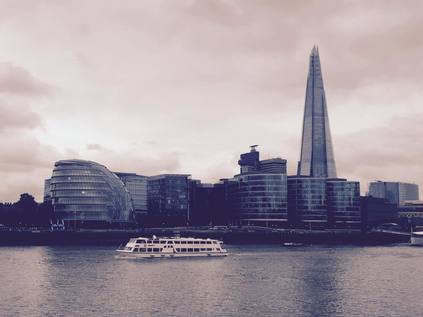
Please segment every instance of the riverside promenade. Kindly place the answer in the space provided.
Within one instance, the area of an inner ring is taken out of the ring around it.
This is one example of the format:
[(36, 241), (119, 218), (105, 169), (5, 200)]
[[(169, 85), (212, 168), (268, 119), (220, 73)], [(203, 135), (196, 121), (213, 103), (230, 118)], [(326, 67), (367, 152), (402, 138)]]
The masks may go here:
[(104, 230), (88, 230), (84, 229), (78, 230), (54, 231), (38, 229), (36, 230), (22, 229), (4, 230), (0, 231), (0, 246), (35, 245), (114, 245), (118, 246), (127, 242), (129, 238), (141, 236), (176, 236), (210, 238), (223, 240), (227, 244), (280, 244), (287, 243), (320, 244), (339, 245), (348, 244), (371, 245), (379, 245), (397, 243), (404, 243), (409, 241), (410, 234), (405, 232), (380, 230), (374, 230), (364, 233), (357, 230), (315, 230), (293, 229), (275, 229), (249, 226), (237, 227), (233, 226), (229, 227), (217, 226), (219, 227), (189, 227), (167, 228), (153, 228), (122, 230), (118, 229)]

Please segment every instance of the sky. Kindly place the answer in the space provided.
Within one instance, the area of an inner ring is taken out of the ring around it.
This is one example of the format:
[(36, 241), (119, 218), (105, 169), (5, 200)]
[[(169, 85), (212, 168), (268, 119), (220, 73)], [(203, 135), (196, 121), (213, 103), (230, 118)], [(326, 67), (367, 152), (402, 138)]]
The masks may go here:
[(36, 1), (0, 0), (0, 179), (0, 201), (16, 201), (21, 193), (28, 192), (41, 201), (45, 177), (50, 177), (55, 160), (76, 158), (97, 161), (112, 170), (151, 175), (163, 173), (187, 173), (204, 182), (214, 182), (237, 174), (239, 154), (249, 150), (249, 145), (259, 144), (261, 159), (280, 157), (288, 159), (288, 174), (295, 174), (299, 153), (309, 54), (314, 44), (319, 47), (338, 176), (360, 181), (362, 194), (367, 191), (368, 183), (373, 180), (414, 182), (423, 186), (423, 36), (422, 1), (376, 1), (188, 0), (115, 1), (101, 0), (42, 0)]

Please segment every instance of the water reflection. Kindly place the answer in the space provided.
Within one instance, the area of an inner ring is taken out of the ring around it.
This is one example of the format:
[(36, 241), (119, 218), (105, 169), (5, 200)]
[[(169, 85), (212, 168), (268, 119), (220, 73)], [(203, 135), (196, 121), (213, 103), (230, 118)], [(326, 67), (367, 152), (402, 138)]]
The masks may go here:
[(346, 247), (342, 248), (307, 247), (294, 249), (271, 246), (231, 246), (229, 257), (221, 259), (174, 259), (116, 260), (113, 248), (101, 247), (48, 247), (0, 248), (0, 316), (163, 316), (361, 316), (365, 315), (396, 316), (419, 315), (423, 308), (422, 302), (415, 299), (423, 282), (422, 249), (403, 247), (381, 248)]

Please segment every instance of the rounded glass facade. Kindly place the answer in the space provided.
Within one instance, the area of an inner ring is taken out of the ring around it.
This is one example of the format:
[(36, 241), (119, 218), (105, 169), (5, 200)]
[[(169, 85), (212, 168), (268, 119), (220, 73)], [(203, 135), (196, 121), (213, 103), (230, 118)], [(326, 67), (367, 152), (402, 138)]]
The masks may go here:
[(122, 182), (115, 174), (111, 172), (104, 166), (94, 162), (79, 160), (65, 160), (56, 162), (51, 179), (50, 186), (52, 202), (56, 214), (60, 219), (72, 221), (125, 222), (133, 222), (133, 207), (129, 193)]
[(236, 220), (245, 223), (260, 225), (279, 225), (288, 221), (287, 207), (287, 179), (285, 174), (247, 174), (237, 176), (228, 183), (228, 197), (231, 209)]

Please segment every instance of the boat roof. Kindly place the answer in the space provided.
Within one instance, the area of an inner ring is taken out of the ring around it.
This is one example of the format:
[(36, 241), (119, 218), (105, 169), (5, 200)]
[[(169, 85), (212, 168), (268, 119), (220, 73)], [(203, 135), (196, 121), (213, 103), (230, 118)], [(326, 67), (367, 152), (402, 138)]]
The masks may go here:
[(423, 235), (423, 231), (416, 231), (411, 233), (414, 233), (412, 234)]

